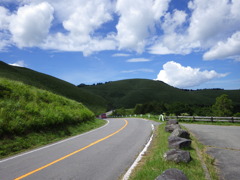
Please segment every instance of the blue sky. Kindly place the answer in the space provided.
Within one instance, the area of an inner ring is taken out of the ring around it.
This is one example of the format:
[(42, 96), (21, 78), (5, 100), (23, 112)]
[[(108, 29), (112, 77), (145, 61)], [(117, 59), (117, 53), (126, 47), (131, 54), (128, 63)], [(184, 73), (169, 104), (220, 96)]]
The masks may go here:
[(160, 80), (179, 88), (201, 89), (206, 88), (240, 89), (240, 0), (234, 0), (137, 0), (131, 1), (125, 0), (35, 0), (0, 0), (0, 60), (12, 65), (22, 66), (60, 78), (76, 85), (83, 83), (90, 84), (125, 79), (140, 78)]

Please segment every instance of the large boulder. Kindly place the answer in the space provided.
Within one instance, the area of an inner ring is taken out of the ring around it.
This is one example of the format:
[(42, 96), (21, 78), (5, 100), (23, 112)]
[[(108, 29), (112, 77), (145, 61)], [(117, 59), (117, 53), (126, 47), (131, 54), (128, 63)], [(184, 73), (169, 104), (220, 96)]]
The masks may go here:
[(180, 170), (178, 169), (172, 168), (170, 169), (169, 169), (165, 171), (159, 176), (154, 180), (188, 180), (188, 179), (184, 173)]
[(164, 154), (164, 158), (168, 161), (172, 161), (178, 163), (183, 162), (188, 163), (191, 159), (190, 153), (187, 151), (182, 150), (178, 149), (174, 149), (170, 150)]
[(187, 139), (174, 136), (170, 136), (168, 139), (169, 148), (174, 149), (179, 149), (187, 147), (190, 147), (191, 143), (191, 140)]
[(179, 128), (175, 128), (171, 134), (170, 136), (173, 137), (174, 136), (183, 138), (190, 139), (190, 134), (185, 130)]
[(172, 132), (176, 129), (179, 128), (177, 129), (181, 129), (180, 125), (178, 124), (169, 124), (171, 125), (166, 125), (165, 127), (165, 131), (168, 132)]
[(168, 120), (166, 123), (166, 125), (174, 124), (178, 124), (178, 121), (176, 120), (170, 119), (172, 120)]

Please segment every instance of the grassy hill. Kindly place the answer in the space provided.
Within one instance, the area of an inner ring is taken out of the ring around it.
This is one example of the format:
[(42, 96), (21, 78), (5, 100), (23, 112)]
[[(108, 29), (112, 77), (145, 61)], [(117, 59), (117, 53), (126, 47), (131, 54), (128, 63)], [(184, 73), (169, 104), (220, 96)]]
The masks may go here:
[(8, 78), (9, 79), (23, 82), (29, 85), (31, 85), (41, 89), (47, 90), (57, 94), (62, 95), (68, 98), (81, 102), (85, 105), (90, 109), (96, 113), (100, 113), (105, 111), (106, 109), (106, 101), (101, 97), (97, 95), (91, 93), (79, 88), (72, 84), (54, 77), (41, 73), (32, 70), (27, 68), (19, 67), (12, 66), (0, 61), (0, 77)]
[(128, 108), (133, 108), (136, 104), (140, 104), (148, 102), (155, 101), (166, 103), (170, 103), (179, 102), (190, 104), (195, 104), (212, 105), (215, 101), (216, 97), (222, 95), (220, 94), (225, 94), (229, 95), (229, 98), (232, 99), (235, 104), (240, 104), (240, 90), (210, 90), (212, 89), (205, 90), (187, 91), (172, 87), (164, 83), (164, 82), (145, 79), (131, 79), (127, 80), (123, 80), (97, 85), (85, 86), (80, 88), (88, 91), (103, 97), (108, 101), (108, 108), (119, 108), (123, 107)]
[(81, 103), (55, 94), (48, 91), (39, 89), (35, 87), (28, 85), (18, 81), (15, 81), (4, 78), (0, 78), (0, 159), (7, 156), (15, 154), (24, 150), (34, 148), (57, 141), (70, 136), (79, 134), (101, 126), (106, 122), (95, 118), (94, 113), (87, 108)]
[(9, 80), (4, 78), (0, 78), (0, 136), (2, 137), (6, 135), (20, 135), (29, 133), (33, 131), (37, 131), (52, 128), (56, 128), (59, 126), (63, 126), (71, 124), (75, 124), (90, 120), (94, 120), (95, 118), (94, 114), (88, 109), (80, 103), (66, 98), (52, 93), (48, 91), (38, 89), (34, 87), (15, 81)]

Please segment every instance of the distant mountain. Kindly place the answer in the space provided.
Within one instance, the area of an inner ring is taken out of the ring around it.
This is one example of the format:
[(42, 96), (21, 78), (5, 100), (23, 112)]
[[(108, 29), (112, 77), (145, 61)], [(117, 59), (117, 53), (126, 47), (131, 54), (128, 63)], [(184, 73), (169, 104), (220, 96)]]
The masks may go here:
[(83, 103), (85, 105), (90, 109), (96, 113), (100, 113), (106, 111), (106, 100), (103, 98), (97, 95), (80, 88), (72, 84), (54, 77), (49, 75), (44, 74), (27, 68), (21, 67), (12, 66), (0, 61), (0, 77), (4, 77), (10, 79), (23, 82), (23, 83), (31, 85), (41, 89), (47, 90), (52, 92)]
[(104, 83), (100, 83), (96, 85), (92, 85), (88, 86), (81, 85), (79, 88), (98, 95), (106, 99), (108, 103), (108, 108), (112, 109), (124, 107), (125, 108), (133, 108), (137, 104), (141, 104), (153, 101), (156, 101), (166, 103), (183, 102), (181, 103), (204, 105), (211, 105), (215, 102), (216, 98), (222, 94), (226, 94), (230, 96), (228, 97), (233, 100), (234, 103), (240, 105), (240, 90), (224, 90), (218, 89), (196, 90), (192, 91), (175, 88), (161, 81), (157, 81), (145, 79), (129, 79), (127, 80), (123, 80), (112, 82)]

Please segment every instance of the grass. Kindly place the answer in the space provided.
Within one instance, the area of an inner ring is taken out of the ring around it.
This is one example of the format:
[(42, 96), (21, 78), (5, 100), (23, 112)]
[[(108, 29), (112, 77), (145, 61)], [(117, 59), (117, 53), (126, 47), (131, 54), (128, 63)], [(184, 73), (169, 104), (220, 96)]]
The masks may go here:
[(0, 86), (2, 90), (0, 93), (0, 137), (7, 137), (17, 135), (22, 135), (27, 134), (32, 132), (41, 131), (57, 128), (62, 126), (75, 124), (80, 123), (84, 121), (89, 121), (94, 119), (95, 115), (88, 109), (80, 103), (52, 93), (47, 91), (41, 90), (25, 84), (0, 78)]
[(0, 77), (5, 78), (16, 81), (22, 82), (29, 85), (36, 87), (40, 89), (46, 90), (54, 93), (71, 99), (82, 103), (88, 107), (92, 111), (97, 114), (99, 114), (106, 111), (106, 101), (101, 97), (94, 94), (81, 89), (76, 86), (72, 84), (62, 80), (49, 75), (38, 72), (35, 71), (27, 68), (21, 67), (12, 66), (0, 61)]
[(8, 80), (4, 78), (0, 78), (0, 157), (2, 157), (10, 155), (20, 151), (48, 143), (72, 135), (86, 131), (95, 127), (98, 127), (104, 123), (99, 120), (95, 120), (95, 116), (93, 112), (80, 103), (52, 93), (44, 90), (38, 89), (32, 86), (24, 84), (20, 82)]
[(81, 123), (74, 125), (70, 125), (53, 130), (50, 130), (42, 132), (33, 132), (29, 134), (22, 136), (16, 136), (13, 138), (9, 139), (0, 139), (0, 159), (3, 158), (28, 150), (40, 147), (41, 146), (61, 140), (71, 136), (77, 135), (88, 131), (99, 127), (105, 124), (107, 122), (106, 121), (98, 119), (93, 119), (95, 120)]
[[(201, 167), (201, 162), (195, 149), (196, 147), (194, 146), (199, 146), (199, 143), (195, 143), (197, 142), (194, 138), (191, 147), (192, 148), (186, 149), (190, 152), (192, 159), (188, 164), (184, 163), (181, 163), (177, 164), (172, 162), (166, 161), (165, 161), (163, 157), (164, 153), (168, 151), (168, 143), (167, 139), (170, 134), (170, 133), (165, 132), (164, 128), (164, 124), (163, 124), (158, 127), (158, 128), (155, 133), (155, 135), (152, 143), (149, 150), (148, 151), (138, 166), (133, 172), (133, 173), (130, 178), (132, 180), (153, 180), (158, 176), (164, 172), (166, 170), (170, 168), (176, 168), (182, 170), (189, 179), (194, 180), (205, 180), (205, 176), (204, 171)], [(210, 166), (212, 166), (209, 162), (205, 162)], [(212, 174), (215, 174), (214, 170)]]

